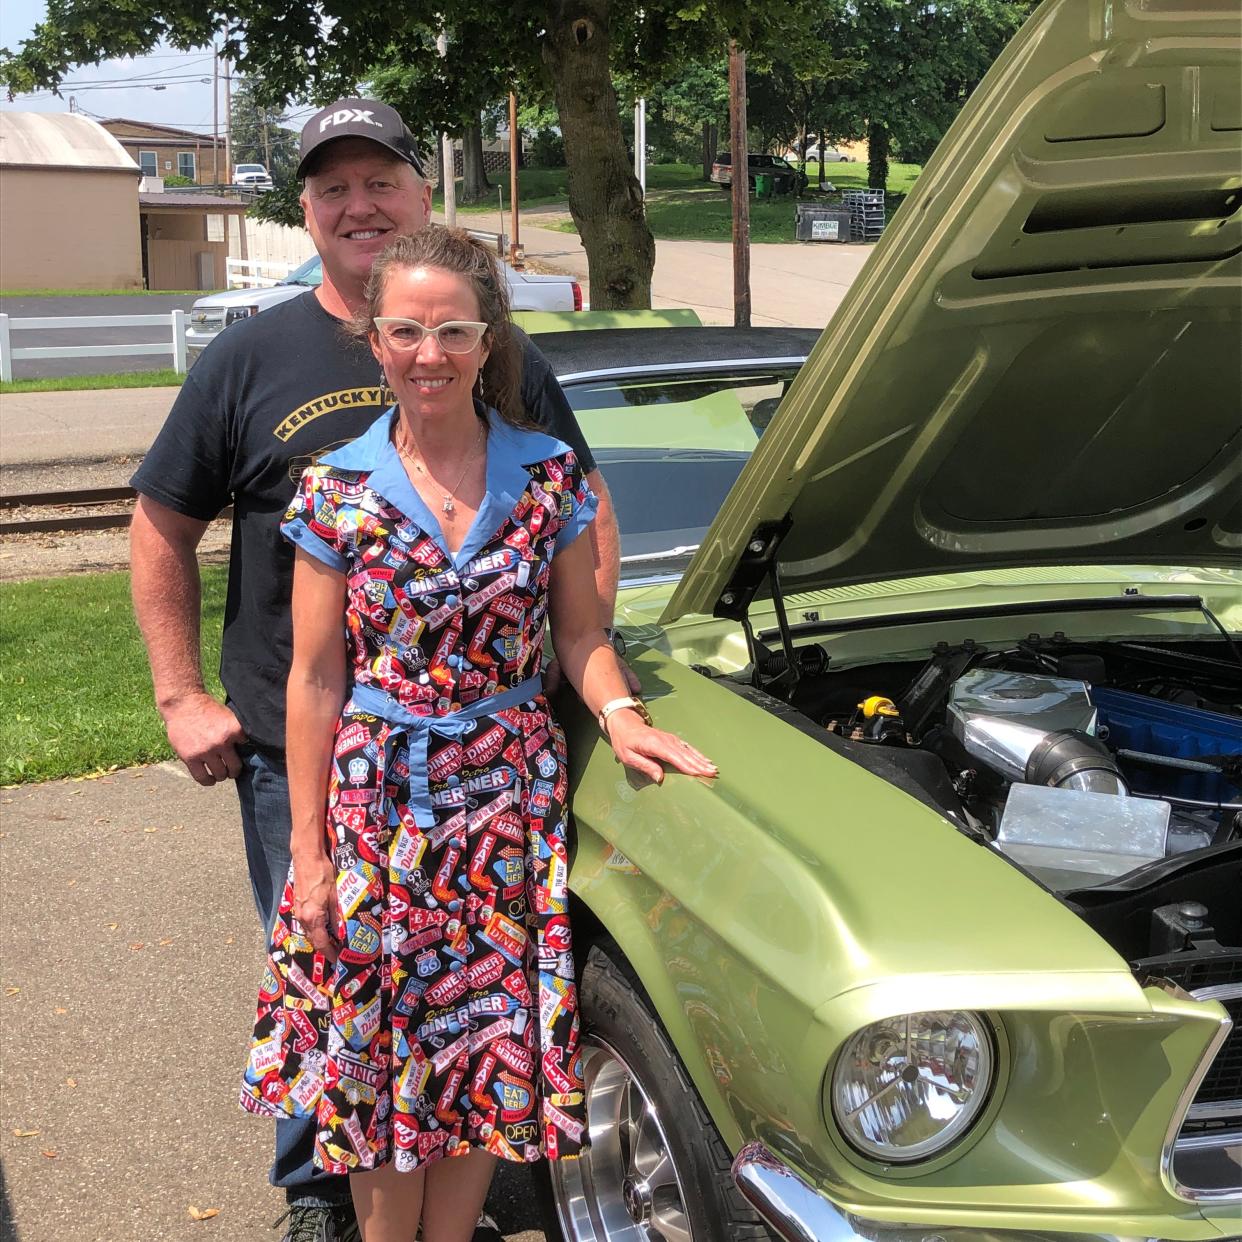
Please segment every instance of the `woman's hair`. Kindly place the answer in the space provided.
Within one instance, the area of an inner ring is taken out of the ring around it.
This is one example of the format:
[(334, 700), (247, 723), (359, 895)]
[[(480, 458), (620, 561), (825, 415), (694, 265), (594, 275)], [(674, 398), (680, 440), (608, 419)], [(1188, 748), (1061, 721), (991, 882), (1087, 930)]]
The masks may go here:
[(480, 319), (489, 325), (484, 339), (490, 351), (481, 373), (485, 404), (495, 406), (503, 420), (519, 428), (535, 426), (524, 406), (521, 394), (522, 353), (512, 329), (507, 285), (498, 259), (485, 246), (462, 230), (428, 224), (416, 233), (396, 237), (376, 256), (366, 288), (365, 302), (354, 315), (349, 330), (353, 336), (364, 339), (375, 329), (374, 320), (379, 313), (391, 272), (423, 267), (452, 273), (463, 277), (476, 295), (480, 309)]

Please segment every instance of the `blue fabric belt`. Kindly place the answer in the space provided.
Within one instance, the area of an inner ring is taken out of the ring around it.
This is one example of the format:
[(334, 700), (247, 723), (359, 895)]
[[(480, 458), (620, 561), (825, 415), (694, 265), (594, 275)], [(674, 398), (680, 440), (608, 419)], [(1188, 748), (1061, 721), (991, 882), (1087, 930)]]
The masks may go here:
[(380, 717), (393, 726), (388, 743), (378, 765), (379, 792), (382, 796), (391, 744), (403, 736), (409, 748), (409, 804), (419, 829), (434, 828), (436, 821), (430, 798), (428, 767), (428, 744), (431, 733), (444, 737), (460, 738), (473, 730), (478, 720), (524, 704), (542, 693), (542, 676), (537, 675), (508, 690), (479, 699), (455, 712), (444, 715), (417, 715), (403, 706), (382, 690), (369, 685), (355, 685), (345, 711), (355, 710)]

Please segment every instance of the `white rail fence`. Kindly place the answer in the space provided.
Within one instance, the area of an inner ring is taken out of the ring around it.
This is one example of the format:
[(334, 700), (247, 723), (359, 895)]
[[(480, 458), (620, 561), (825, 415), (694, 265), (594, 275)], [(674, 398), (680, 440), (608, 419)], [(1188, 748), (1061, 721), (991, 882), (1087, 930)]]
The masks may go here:
[[(73, 316), (12, 318), (0, 312), (0, 380), (12, 381), (13, 361), (60, 358), (122, 357), (137, 355), (171, 355), (175, 372), (185, 374), (187, 370), (186, 313), (181, 310), (155, 315)], [(165, 339), (157, 342), (87, 345), (78, 344), (18, 347), (12, 346), (12, 333), (24, 330), (81, 330), (144, 327), (155, 328), (161, 326), (165, 329)]]
[(238, 259), (229, 256), (226, 260), (227, 284), (228, 289), (241, 288), (264, 288), (274, 286), (292, 270), (289, 264), (279, 261)]

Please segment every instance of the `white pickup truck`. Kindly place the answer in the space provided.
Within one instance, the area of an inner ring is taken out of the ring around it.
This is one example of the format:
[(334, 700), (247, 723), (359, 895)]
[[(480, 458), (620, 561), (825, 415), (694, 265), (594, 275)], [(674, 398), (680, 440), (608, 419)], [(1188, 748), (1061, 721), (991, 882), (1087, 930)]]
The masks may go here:
[[(316, 255), (293, 270), (278, 283), (271, 287), (234, 289), (208, 295), (194, 302), (190, 310), (186, 335), (188, 362), (192, 365), (202, 350), (228, 325), (251, 316), (322, 284), (321, 259)], [(580, 283), (568, 276), (526, 274), (504, 264), (512, 309), (527, 311), (580, 311), (584, 307)]]

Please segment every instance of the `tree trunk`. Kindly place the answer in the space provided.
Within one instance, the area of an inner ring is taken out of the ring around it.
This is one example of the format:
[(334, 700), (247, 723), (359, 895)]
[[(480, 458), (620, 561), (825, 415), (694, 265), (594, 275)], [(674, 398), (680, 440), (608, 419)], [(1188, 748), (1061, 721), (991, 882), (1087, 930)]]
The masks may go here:
[(481, 124), (477, 123), (463, 127), (463, 185), (460, 194), (460, 201), (466, 203), (476, 203), (486, 199), (490, 201), (490, 184), (486, 175), (482, 145), (482, 135)]
[(592, 310), (650, 308), (650, 286), (655, 257), (654, 241), (646, 223), (642, 194), (628, 157), (609, 66), (609, 0), (552, 0), (542, 54), (554, 88), (568, 166), (570, 210), (587, 255)]
[(889, 163), (890, 136), (886, 126), (876, 122), (870, 122), (868, 128), (869, 159), (868, 180), (869, 189), (886, 189)]
[(703, 171), (702, 178), (705, 182), (710, 180), (711, 170), (715, 155), (714, 145), (715, 127), (709, 121), (704, 121), (702, 125), (702, 159)]
[(824, 156), (825, 148), (825, 132), (820, 128), (818, 135), (818, 146), (819, 152), (817, 189), (823, 190), (825, 180), (824, 173), (825, 160)]

